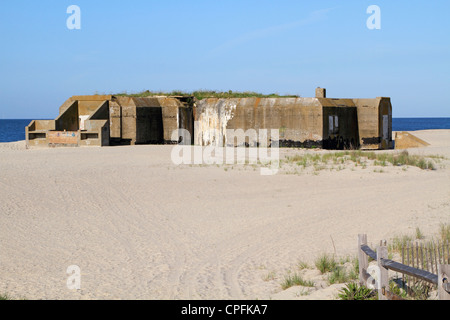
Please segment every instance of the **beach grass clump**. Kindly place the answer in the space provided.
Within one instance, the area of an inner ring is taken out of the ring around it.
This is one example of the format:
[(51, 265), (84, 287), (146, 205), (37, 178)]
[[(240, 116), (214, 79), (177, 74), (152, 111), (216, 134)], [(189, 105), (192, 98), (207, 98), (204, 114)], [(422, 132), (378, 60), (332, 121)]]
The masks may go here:
[(268, 281), (276, 280), (275, 279), (276, 277), (276, 273), (273, 271), (272, 271), (268, 273), (264, 276), (263, 280), (267, 282)]
[(293, 286), (313, 287), (315, 286), (314, 282), (312, 281), (303, 279), (299, 274), (295, 273), (291, 274), (289, 274), (285, 277), (283, 282), (281, 285), (282, 289), (285, 290)]
[[(349, 282), (355, 280), (359, 278), (359, 262), (357, 257), (353, 257), (347, 256), (348, 257), (341, 258), (338, 263), (335, 264), (334, 267), (328, 275), (328, 281), (330, 284), (343, 283)], [(333, 263), (331, 266), (332, 267)]]
[(442, 223), (440, 224), (439, 235), (440, 237), (443, 242), (450, 242), (450, 224), (446, 224)]
[(328, 282), (331, 284), (341, 283), (345, 283), (349, 281), (350, 280), (350, 276), (346, 269), (342, 266), (338, 266), (334, 268), (328, 276)]
[(434, 162), (430, 159), (436, 159), (440, 157), (436, 156), (429, 156), (409, 155), (408, 151), (405, 150), (400, 153), (395, 155), (391, 155), (388, 159), (389, 162), (395, 166), (414, 166), (420, 168), (424, 170), (435, 170), (436, 168)]
[(419, 227), (416, 227), (415, 238), (419, 240), (423, 240), (425, 237), (423, 233), (422, 232)]
[(337, 266), (338, 264), (334, 257), (329, 255), (325, 253), (322, 253), (315, 261), (315, 265), (316, 267), (322, 274), (333, 271)]
[(303, 261), (299, 261), (297, 264), (298, 269), (300, 270), (309, 269), (310, 267), (308, 263)]
[(0, 301), (12, 300), (11, 299), (7, 294), (0, 294)]
[(415, 237), (414, 237), (410, 235), (401, 235), (399, 236), (395, 236), (392, 240), (390, 246), (389, 244), (389, 249), (395, 252), (401, 252), (402, 248), (406, 247), (407, 244), (415, 240)]
[(355, 279), (359, 278), (359, 260), (357, 256), (355, 256), (352, 261), (353, 269), (351, 271), (351, 278)]

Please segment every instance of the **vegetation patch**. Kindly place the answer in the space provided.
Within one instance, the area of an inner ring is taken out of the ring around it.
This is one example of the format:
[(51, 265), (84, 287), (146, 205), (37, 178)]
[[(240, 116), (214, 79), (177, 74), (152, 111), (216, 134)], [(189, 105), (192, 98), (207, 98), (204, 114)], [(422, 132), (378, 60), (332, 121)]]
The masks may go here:
[(264, 98), (294, 98), (301, 97), (298, 95), (281, 95), (277, 93), (268, 94), (264, 94), (250, 91), (245, 91), (243, 92), (230, 90), (228, 91), (199, 90), (191, 92), (187, 92), (178, 90), (170, 91), (171, 92), (155, 91), (147, 90), (135, 93), (130, 93), (124, 92), (116, 94), (116, 96), (139, 97), (167, 96), (195, 97), (196, 99), (201, 100), (209, 98), (247, 98), (251, 97)]
[[(324, 169), (334, 169), (338, 171), (343, 170), (347, 164), (354, 164), (354, 167), (360, 167), (364, 169), (370, 164), (380, 167), (393, 166), (402, 167), (409, 167), (407, 166), (417, 167), (423, 170), (437, 170), (436, 164), (447, 158), (441, 156), (433, 155), (428, 156), (410, 155), (406, 150), (398, 153), (369, 152), (357, 150), (355, 151), (345, 151), (321, 153), (313, 153), (299, 154), (291, 156), (287, 156), (281, 163), (293, 165), (305, 169), (309, 167), (313, 168), (315, 172)], [(374, 170), (376, 172), (384, 172), (382, 168)]]
[(303, 279), (299, 274), (295, 273), (294, 274), (290, 274), (285, 277), (283, 282), (281, 286), (283, 290), (287, 289), (293, 286), (295, 286), (314, 287), (314, 282), (306, 280)]
[(346, 287), (342, 289), (338, 295), (339, 299), (342, 300), (378, 300), (377, 296), (377, 292), (368, 288), (364, 286), (362, 286), (356, 283), (350, 283), (346, 285)]
[(8, 295), (4, 294), (0, 294), (0, 301), (11, 300), (11, 299)]
[(333, 271), (337, 266), (337, 263), (333, 256), (331, 256), (327, 254), (322, 254), (316, 259), (315, 264), (316, 268), (323, 274)]
[(435, 246), (435, 240), (439, 240), (440, 242), (445, 243), (450, 242), (450, 223), (441, 223), (439, 226), (439, 230), (437, 239), (429, 239), (427, 240), (425, 236), (418, 226), (416, 228), (414, 234), (407, 235), (409, 234), (398, 235), (392, 238), (389, 246), (389, 250), (397, 253), (401, 253), (403, 249), (408, 247), (408, 245), (414, 242), (418, 242), (422, 244), (424, 248), (433, 247)]

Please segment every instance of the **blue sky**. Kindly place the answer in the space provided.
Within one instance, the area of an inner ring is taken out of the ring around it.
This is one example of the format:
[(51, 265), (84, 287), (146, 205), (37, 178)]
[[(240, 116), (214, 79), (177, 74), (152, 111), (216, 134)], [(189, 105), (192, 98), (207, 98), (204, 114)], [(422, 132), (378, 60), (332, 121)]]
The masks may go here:
[[(313, 96), (316, 86), (326, 87), (329, 98), (370, 98), (387, 95), (392, 98), (394, 117), (450, 117), (450, 105), (445, 96), (450, 87), (450, 1), (379, 0), (257, 1), (185, 1), (95, 0), (11, 1), (1, 0), (0, 5), (0, 118), (30, 118), (35, 119), (56, 118), (59, 106), (70, 96), (99, 93), (135, 92), (143, 90), (181, 90), (190, 91), (200, 89), (245, 91), (250, 90), (264, 93), (297, 94), (305, 97)], [(81, 8), (81, 30), (69, 30), (66, 25), (67, 7), (73, 4)], [(375, 4), (381, 8), (381, 30), (369, 30), (366, 26), (368, 6)]]

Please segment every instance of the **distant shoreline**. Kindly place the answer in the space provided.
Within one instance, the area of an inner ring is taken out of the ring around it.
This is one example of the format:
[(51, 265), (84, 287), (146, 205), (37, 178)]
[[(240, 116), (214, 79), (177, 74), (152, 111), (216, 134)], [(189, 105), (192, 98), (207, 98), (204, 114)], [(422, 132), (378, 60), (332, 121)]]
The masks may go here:
[[(437, 130), (446, 130), (450, 129), (450, 117), (431, 117), (429, 118), (393, 118), (392, 123), (393, 128), (392, 129), (393, 132), (406, 131)], [(29, 119), (0, 119), (0, 143), (14, 142), (18, 141), (25, 140), (25, 127), (33, 120)]]

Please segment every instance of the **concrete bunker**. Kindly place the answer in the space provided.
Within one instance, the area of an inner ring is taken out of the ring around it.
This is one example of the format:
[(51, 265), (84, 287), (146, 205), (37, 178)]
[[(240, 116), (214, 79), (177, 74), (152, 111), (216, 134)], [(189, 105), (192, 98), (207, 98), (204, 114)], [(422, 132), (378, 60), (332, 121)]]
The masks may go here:
[(109, 114), (107, 96), (75, 96), (67, 100), (60, 108), (59, 116), (54, 120), (33, 120), (26, 128), (26, 142), (28, 147), (43, 146), (55, 147), (60, 146), (86, 146), (93, 145), (104, 146), (109, 145), (109, 125), (108, 116)]
[[(316, 98), (291, 97), (263, 98), (254, 97), (244, 98), (210, 98), (198, 100), (191, 96), (166, 96), (136, 97), (107, 95), (75, 96), (68, 99), (60, 108), (59, 116), (54, 120), (34, 120), (26, 128), (27, 147), (44, 146), (95, 146), (153, 144), (182, 144), (205, 146), (271, 146), (274, 142), (281, 147), (298, 147), (332, 149), (387, 149), (393, 147), (392, 136), (392, 109), (390, 98), (362, 99), (332, 99), (326, 97), (326, 88), (316, 88)], [(278, 135), (274, 138), (270, 135), (270, 131), (277, 131)]]
[(54, 120), (34, 120), (25, 128), (26, 134), (26, 142), (28, 147), (34, 147), (45, 146), (49, 147), (68, 146), (101, 146), (147, 144), (169, 144), (178, 143), (178, 141), (172, 141), (172, 132), (177, 129), (187, 129), (193, 137), (193, 113), (192, 106), (186, 98), (165, 97), (139, 98), (96, 95), (92, 96), (74, 96), (68, 99), (60, 108), (58, 117)]

